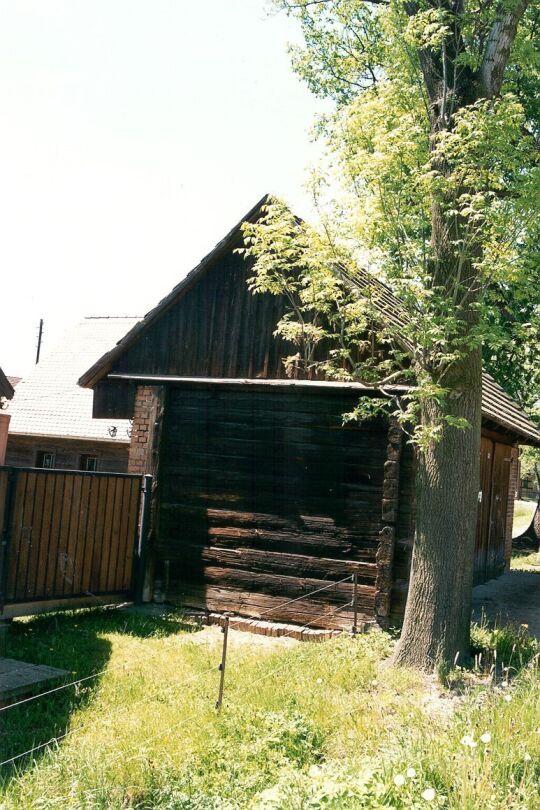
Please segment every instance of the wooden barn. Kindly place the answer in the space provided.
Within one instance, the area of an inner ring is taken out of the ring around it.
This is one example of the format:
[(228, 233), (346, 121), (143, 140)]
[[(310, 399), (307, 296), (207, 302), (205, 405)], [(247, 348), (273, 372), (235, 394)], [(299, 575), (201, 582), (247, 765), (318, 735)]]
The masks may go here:
[[(386, 624), (400, 619), (404, 609), (414, 531), (414, 454), (398, 427), (382, 419), (343, 425), (342, 415), (353, 408), (359, 397), (376, 396), (378, 391), (360, 384), (287, 379), (282, 361), (290, 349), (273, 334), (286, 302), (272, 295), (254, 295), (248, 290), (249, 264), (234, 250), (242, 243), (240, 222), (184, 280), (81, 377), (80, 384), (94, 390), (94, 417), (112, 419), (134, 418), (129, 471), (155, 473), (148, 585), (159, 579), (169, 602), (256, 617), (271, 610), (272, 618), (329, 627), (351, 625), (351, 611), (342, 607), (351, 598), (352, 584), (339, 582), (355, 571), (358, 578), (358, 606), (362, 619)], [(485, 374), (483, 392), (482, 473), (475, 576), (478, 583), (499, 575), (508, 562), (519, 443), (540, 445), (540, 431), (491, 378)], [(268, 198), (264, 198), (242, 219), (255, 222)], [(321, 588), (312, 598), (289, 602)]]

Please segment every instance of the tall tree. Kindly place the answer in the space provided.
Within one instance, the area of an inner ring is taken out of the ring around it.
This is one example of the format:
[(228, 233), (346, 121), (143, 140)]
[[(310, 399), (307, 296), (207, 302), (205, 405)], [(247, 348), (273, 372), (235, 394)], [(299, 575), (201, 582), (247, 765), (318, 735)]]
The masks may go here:
[[(479, 482), (482, 346), (500, 347), (508, 323), (492, 317), (502, 297), (511, 298), (517, 286), (525, 287), (535, 236), (533, 224), (538, 212), (538, 104), (531, 76), (538, 75), (538, 6), (521, 0), (277, 0), (275, 4), (299, 20), (306, 46), (293, 51), (294, 66), (315, 93), (334, 99), (337, 109), (318, 125), (327, 138), (334, 172), (324, 193), (320, 179), (314, 184), (315, 198), (321, 205), (322, 228), (317, 232), (296, 221), (282, 205), (274, 204), (260, 224), (246, 228), (247, 251), (256, 258), (254, 289), (289, 294), (292, 309), (278, 329), (307, 350), (289, 358), (289, 368), (306, 360), (316, 364), (315, 346), (322, 340), (335, 346), (325, 372), (384, 384), (415, 377), (405, 409), (401, 399), (394, 412), (404, 425), (414, 423), (412, 438), (418, 448), (416, 533), (408, 600), (396, 663), (428, 669), (468, 658), (473, 564)], [(381, 321), (381, 290), (359, 277), (354, 267), (366, 259), (397, 293), (407, 317)], [(364, 290), (364, 306), (351, 292), (352, 288)], [(365, 338), (368, 323), (377, 340)], [(330, 208), (323, 206), (321, 198), (331, 199)]]

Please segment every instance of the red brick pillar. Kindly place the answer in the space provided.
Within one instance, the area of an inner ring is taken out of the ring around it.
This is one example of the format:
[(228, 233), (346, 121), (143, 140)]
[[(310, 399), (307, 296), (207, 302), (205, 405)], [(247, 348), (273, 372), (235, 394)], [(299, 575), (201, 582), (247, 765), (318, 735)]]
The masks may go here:
[(512, 550), (512, 544), (513, 522), (515, 501), (519, 482), (519, 449), (516, 447), (512, 447), (510, 453), (509, 487), (508, 494), (505, 534), (505, 565), (507, 570), (510, 569)]
[(155, 390), (149, 386), (138, 386), (136, 394), (128, 463), (128, 472), (138, 474), (152, 473), (152, 460), (151, 455), (156, 404)]
[(153, 477), (150, 512), (145, 580), (143, 592), (143, 601), (150, 601), (152, 597), (154, 576), (154, 547), (159, 533), (158, 522), (157, 495), (159, 470), (159, 451), (162, 421), (164, 412), (165, 388), (157, 386), (139, 386), (136, 393), (132, 426), (131, 441), (128, 462), (128, 472), (141, 475), (150, 473)]

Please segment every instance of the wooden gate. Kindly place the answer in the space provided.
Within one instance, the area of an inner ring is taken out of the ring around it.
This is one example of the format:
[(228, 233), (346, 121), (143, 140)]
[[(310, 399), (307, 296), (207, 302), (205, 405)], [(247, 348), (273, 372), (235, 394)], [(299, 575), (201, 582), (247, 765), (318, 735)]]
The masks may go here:
[(0, 467), (0, 526), (2, 530), (2, 546), (0, 560), (0, 609), (4, 617), (20, 615), (66, 607), (122, 601), (133, 595), (135, 564), (140, 557), (141, 545), (140, 525), (142, 477), (134, 475), (27, 468)]

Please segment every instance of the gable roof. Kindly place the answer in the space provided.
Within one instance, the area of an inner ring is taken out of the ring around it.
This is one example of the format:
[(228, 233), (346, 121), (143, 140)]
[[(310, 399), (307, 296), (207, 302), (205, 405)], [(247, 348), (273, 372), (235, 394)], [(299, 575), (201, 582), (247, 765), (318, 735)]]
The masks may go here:
[[(225, 254), (242, 244), (241, 226), (245, 222), (254, 222), (261, 217), (263, 207), (272, 201), (272, 195), (265, 194), (196, 267), (191, 270), (179, 284), (123, 336), (113, 348), (108, 351), (83, 374), (78, 381), (80, 386), (91, 388), (111, 370), (115, 362), (139, 337), (153, 323), (178, 301), (209, 268)], [(483, 372), (482, 413), (485, 418), (520, 437), (522, 441), (540, 446), (540, 430), (518, 405), (491, 376)], [(344, 280), (364, 293), (369, 290), (375, 304), (384, 316), (398, 326), (403, 325), (406, 317), (401, 303), (387, 285), (363, 268), (358, 268), (358, 272), (353, 276), (343, 273)]]
[(108, 351), (81, 376), (78, 382), (80, 386), (91, 388), (97, 382), (105, 376), (112, 367), (115, 361), (154, 321), (165, 313), (218, 259), (236, 247), (242, 245), (241, 227), (244, 222), (255, 222), (261, 215), (263, 206), (268, 204), (272, 200), (271, 195), (266, 194), (257, 203), (199, 263), (177, 284), (169, 294), (165, 297), (136, 324), (112, 349)]
[(0, 367), (0, 398), (3, 397), (7, 399), (11, 399), (14, 395), (14, 391), (13, 386), (10, 380), (4, 373)]
[[(92, 419), (93, 397), (92, 392), (79, 387), (76, 382), (80, 372), (109, 346), (121, 337), (139, 319), (123, 317), (98, 317), (85, 319), (65, 334), (59, 345), (42, 359), (29, 375), (18, 383), (14, 397), (7, 409), (11, 417), (9, 433), (15, 435), (73, 438), (128, 444), (130, 440), (128, 432), (129, 420)], [(108, 429), (113, 425), (117, 428), (116, 435), (111, 436)]]

